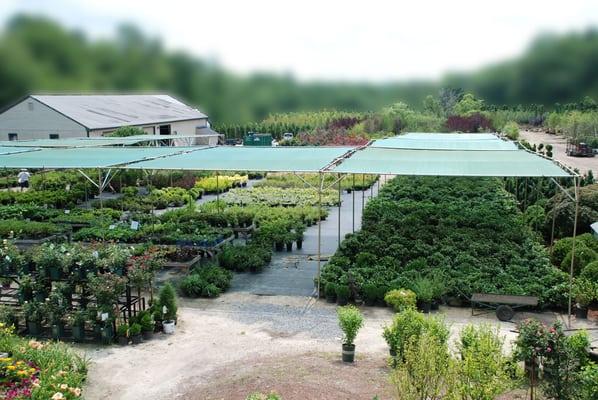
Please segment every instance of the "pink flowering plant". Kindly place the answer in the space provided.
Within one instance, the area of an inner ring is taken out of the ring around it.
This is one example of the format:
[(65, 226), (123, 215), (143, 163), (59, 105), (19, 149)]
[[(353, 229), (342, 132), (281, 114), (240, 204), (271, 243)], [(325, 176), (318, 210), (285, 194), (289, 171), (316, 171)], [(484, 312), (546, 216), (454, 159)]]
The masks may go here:
[(541, 322), (534, 319), (527, 319), (518, 324), (519, 335), (515, 343), (515, 350), (514, 354), (516, 358), (521, 361), (530, 361), (535, 360), (544, 355), (546, 352), (551, 350), (549, 345), (548, 336), (548, 328)]
[(62, 343), (45, 343), (16, 336), (12, 327), (7, 327), (0, 323), (0, 349), (10, 355), (0, 359), (0, 398), (8, 400), (42, 399), (63, 400), (74, 400), (82, 397), (82, 387), (87, 371), (87, 362)]

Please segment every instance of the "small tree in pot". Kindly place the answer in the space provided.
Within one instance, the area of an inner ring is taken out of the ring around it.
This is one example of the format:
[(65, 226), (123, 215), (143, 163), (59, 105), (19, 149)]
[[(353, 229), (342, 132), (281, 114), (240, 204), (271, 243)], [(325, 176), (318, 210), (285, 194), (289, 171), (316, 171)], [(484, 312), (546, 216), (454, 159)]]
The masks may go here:
[(29, 335), (36, 336), (41, 334), (42, 324), (44, 317), (43, 303), (41, 303), (34, 301), (24, 302), (23, 309), (24, 315), (26, 319), (27, 330)]
[(142, 335), (144, 340), (151, 340), (153, 336), (155, 324), (151, 314), (147, 311), (142, 311), (139, 316), (139, 323), (141, 326)]
[(177, 307), (175, 290), (170, 283), (166, 283), (160, 291), (159, 295), (158, 306), (162, 313), (163, 317), (163, 327), (164, 333), (174, 333), (177, 314)]
[(141, 343), (142, 339), (141, 332), (141, 325), (137, 323), (133, 323), (130, 327), (129, 331), (131, 338), (133, 344), (137, 344)]
[(354, 341), (359, 330), (363, 325), (363, 317), (358, 308), (352, 305), (340, 307), (337, 310), (339, 321), (339, 325), (344, 334), (342, 348), (342, 360), (345, 362), (353, 362), (355, 354), (355, 346)]
[(129, 325), (125, 323), (123, 324), (122, 324), (117, 327), (117, 331), (118, 341), (119, 345), (123, 346), (128, 345), (129, 339)]
[(83, 342), (85, 338), (85, 324), (87, 317), (87, 312), (81, 311), (75, 311), (72, 315), (72, 333), (73, 337), (76, 342)]

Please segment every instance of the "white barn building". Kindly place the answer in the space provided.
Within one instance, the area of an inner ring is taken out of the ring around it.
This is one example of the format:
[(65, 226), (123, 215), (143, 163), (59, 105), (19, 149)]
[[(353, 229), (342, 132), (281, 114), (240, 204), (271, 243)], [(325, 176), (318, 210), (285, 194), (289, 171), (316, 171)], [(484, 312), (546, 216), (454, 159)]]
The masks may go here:
[(216, 139), (208, 121), (208, 116), (168, 95), (29, 95), (0, 112), (0, 141), (11, 140), (52, 139), (105, 136), (124, 126), (134, 126), (143, 129), (147, 135), (212, 135), (210, 145)]

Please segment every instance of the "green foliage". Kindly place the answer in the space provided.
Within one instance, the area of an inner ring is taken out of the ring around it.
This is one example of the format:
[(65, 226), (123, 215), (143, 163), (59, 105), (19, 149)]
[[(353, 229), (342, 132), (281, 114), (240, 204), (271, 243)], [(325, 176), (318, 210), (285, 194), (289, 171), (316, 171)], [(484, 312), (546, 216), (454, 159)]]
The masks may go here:
[(462, 116), (469, 116), (475, 113), (481, 112), (484, 106), (484, 100), (476, 99), (474, 95), (469, 92), (462, 97), (460, 101), (455, 104), (454, 109), (454, 114)]
[[(62, 393), (65, 399), (79, 398), (86, 378), (88, 365), (85, 358), (65, 344), (58, 342), (47, 342), (42, 344), (33, 340), (16, 336), (11, 329), (0, 327), (0, 348), (11, 356), (11, 361), (16, 362), (21, 361), (33, 367), (35, 371), (39, 386), (29, 386), (32, 392), (31, 399), (50, 399), (58, 392)], [(0, 395), (4, 394), (0, 389)]]
[(561, 264), (561, 269), (566, 272), (570, 271), (572, 261), (574, 274), (578, 274), (589, 264), (595, 261), (598, 261), (598, 253), (586, 246), (583, 242), (580, 241), (576, 243), (575, 249), (575, 253), (573, 255), (573, 251), (568, 252)]
[(507, 123), (506, 123), (502, 129), (502, 131), (509, 139), (513, 140), (517, 140), (519, 137), (519, 127), (517, 123), (512, 121), (511, 121)]
[(598, 260), (591, 262), (587, 264), (583, 268), (581, 272), (580, 277), (588, 280), (595, 283), (598, 283)]
[(124, 137), (135, 136), (146, 135), (146, 132), (142, 129), (138, 127), (126, 126), (124, 126), (117, 129), (113, 132), (106, 136), (117, 137)]
[(387, 292), (384, 297), (384, 301), (390, 306), (397, 312), (400, 312), (407, 309), (411, 309), (415, 308), (416, 304), (416, 293), (408, 289), (394, 289)]
[(192, 297), (206, 297), (210, 298), (217, 297), (229, 287), (232, 279), (232, 273), (226, 270), (216, 266), (207, 266), (194, 269), (189, 275), (182, 279), (180, 286), (181, 291), (185, 296)]
[[(162, 313), (164, 320), (175, 320), (177, 315), (177, 307), (176, 294), (174, 289), (172, 285), (167, 282), (160, 290), (157, 305), (160, 312)], [(165, 312), (163, 311), (165, 306)]]
[(66, 230), (64, 228), (52, 223), (46, 222), (40, 222), (20, 220), (0, 220), (0, 237), (3, 238), (28, 239), (39, 239), (62, 233)]
[(343, 332), (344, 335), (343, 340), (343, 344), (351, 345), (353, 344), (357, 334), (363, 325), (363, 317), (361, 313), (358, 308), (352, 305), (347, 305), (349, 306), (338, 307), (337, 312), (339, 322), (339, 326)]
[(593, 363), (583, 367), (582, 371), (580, 375), (580, 391), (579, 395), (581, 400), (592, 400), (598, 398), (598, 385), (595, 383), (598, 382), (598, 364)]
[(281, 397), (275, 393), (266, 394), (258, 393), (253, 393), (246, 398), (246, 400), (282, 400), (282, 397)]
[[(575, 204), (567, 196), (558, 193), (548, 201), (545, 208), (547, 216), (545, 226), (546, 237), (550, 237), (552, 225), (553, 212), (556, 206), (555, 233), (555, 238), (571, 237), (575, 213)], [(590, 225), (598, 220), (598, 184), (593, 184), (584, 186), (579, 189), (579, 213), (577, 234), (590, 233)], [(573, 187), (566, 190), (573, 198), (574, 194)]]
[[(232, 189), (220, 197), (224, 203), (234, 205), (242, 205), (260, 204), (268, 206), (314, 206), (318, 204), (318, 198), (317, 191), (312, 188), (287, 188), (285, 189), (273, 187), (256, 187), (245, 189)], [(323, 206), (332, 206), (338, 204), (338, 192), (332, 189), (323, 190), (321, 200)]]
[(525, 223), (513, 197), (504, 190), (501, 181), (494, 179), (440, 178), (424, 177), (398, 177), (385, 184), (378, 197), (370, 201), (365, 208), (361, 231), (346, 236), (336, 253), (322, 269), (323, 282), (343, 283), (354, 282), (360, 293), (364, 284), (373, 284), (390, 289), (407, 288), (414, 290), (413, 283), (419, 276), (436, 281), (434, 298), (439, 297), (438, 293), (467, 298), (474, 292), (500, 293), (538, 296), (542, 304), (551, 305), (564, 299), (549, 292), (567, 280), (559, 270), (550, 265), (546, 252), (535, 233)]
[(383, 335), (391, 350), (395, 350), (399, 359), (403, 358), (407, 347), (411, 340), (418, 338), (425, 333), (435, 338), (441, 345), (446, 345), (449, 337), (449, 331), (442, 319), (435, 317), (426, 318), (423, 314), (417, 311), (413, 308), (408, 308), (395, 315), (392, 324), (384, 328)]
[(410, 338), (405, 348), (404, 357), (398, 364), (391, 375), (391, 381), (396, 388), (397, 398), (401, 400), (419, 400), (423, 399), (436, 400), (442, 399), (444, 395), (454, 384), (454, 377), (451, 371), (451, 361), (447, 344), (440, 342), (428, 333)]
[(125, 337), (125, 338), (129, 337), (130, 329), (129, 325), (125, 323), (121, 324), (117, 327), (117, 335), (120, 337)]
[(141, 332), (141, 325), (137, 323), (132, 323), (129, 329), (129, 332), (130, 336), (136, 336), (140, 334)]
[(503, 341), (498, 335), (495, 329), (487, 325), (476, 326), (472, 325), (466, 325), (461, 332), (459, 351), (461, 355), (461, 361), (456, 365), (458, 379), (456, 390), (459, 394), (460, 398), (470, 400), (492, 400), (511, 386), (512, 382), (507, 372), (508, 366), (508, 359), (503, 352)]

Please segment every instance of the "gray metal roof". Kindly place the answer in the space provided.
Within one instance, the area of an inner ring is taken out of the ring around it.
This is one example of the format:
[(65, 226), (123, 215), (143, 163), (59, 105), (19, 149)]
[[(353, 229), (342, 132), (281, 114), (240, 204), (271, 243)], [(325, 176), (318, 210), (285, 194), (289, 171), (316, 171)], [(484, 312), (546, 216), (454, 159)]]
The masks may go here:
[(90, 130), (113, 128), (130, 125), (142, 125), (208, 118), (202, 112), (187, 105), (168, 95), (30, 95), (35, 99), (77, 122)]

